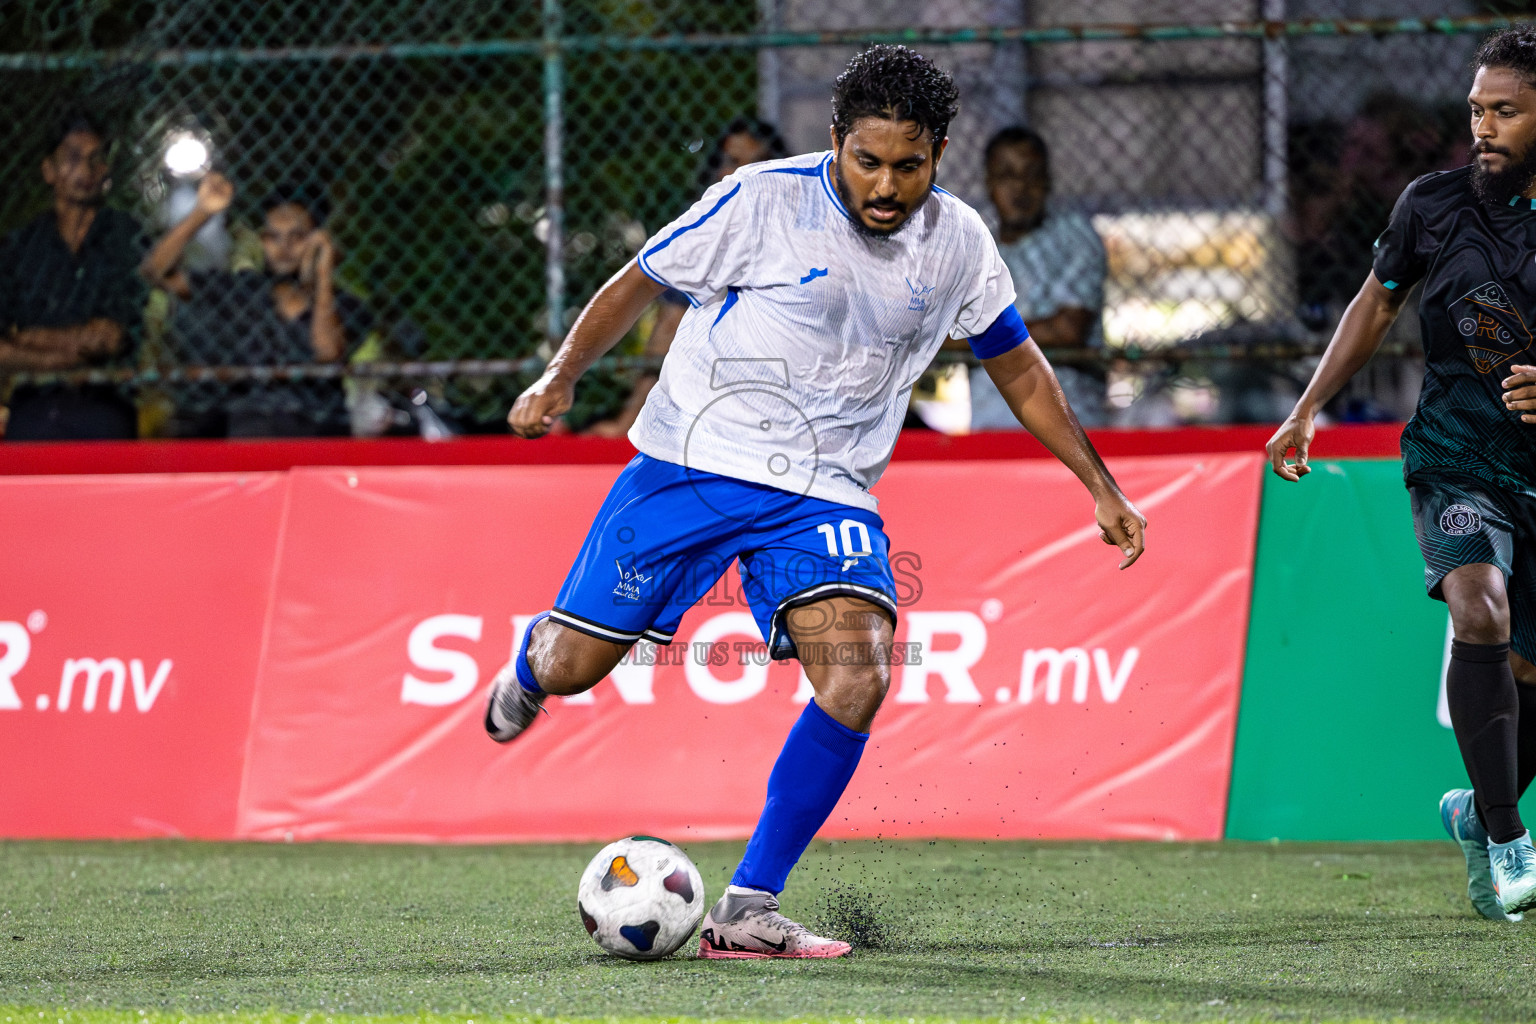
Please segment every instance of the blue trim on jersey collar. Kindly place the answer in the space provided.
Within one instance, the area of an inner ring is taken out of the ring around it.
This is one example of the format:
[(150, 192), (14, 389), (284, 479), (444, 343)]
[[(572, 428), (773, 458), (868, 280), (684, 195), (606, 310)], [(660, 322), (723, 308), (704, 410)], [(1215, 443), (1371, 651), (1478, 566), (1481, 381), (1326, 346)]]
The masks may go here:
[[(657, 282), (668, 287), (674, 287), (649, 268), (648, 263), (649, 257), (670, 245), (677, 238), (688, 231), (698, 227), (713, 216), (740, 191), (741, 185), (739, 181), (732, 189), (718, 200), (712, 208), (695, 221), (679, 228), (666, 238), (641, 254), (637, 261), (642, 271)], [(675, 289), (687, 296), (694, 308), (701, 305), (693, 296), (682, 289)]]
[[(823, 186), (828, 197), (842, 214), (851, 221), (855, 220), (838, 193), (832, 178), (831, 163), (836, 152), (828, 154), (818, 169), (776, 169), (759, 173), (786, 173), (807, 174), (820, 172)], [(955, 198), (952, 193), (933, 183), (930, 190)], [(1533, 208), (1536, 208), (1536, 200), (1533, 200)]]
[[(1517, 195), (1517, 196), (1512, 197), (1508, 204), (1511, 207), (1515, 207), (1520, 199), (1525, 198), (1525, 197)], [(1528, 200), (1530, 210), (1536, 210), (1536, 198), (1532, 198)]]
[(820, 167), (820, 179), (826, 194), (837, 209), (850, 221), (854, 220), (853, 216), (849, 211), (837, 192), (832, 177), (831, 165), (834, 154), (830, 152), (824, 159)]

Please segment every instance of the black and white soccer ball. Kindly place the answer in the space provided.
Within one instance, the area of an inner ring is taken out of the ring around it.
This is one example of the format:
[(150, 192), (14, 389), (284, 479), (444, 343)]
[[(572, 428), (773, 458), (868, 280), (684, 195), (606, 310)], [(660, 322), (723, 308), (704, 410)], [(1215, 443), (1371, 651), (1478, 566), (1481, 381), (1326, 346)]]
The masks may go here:
[(663, 839), (635, 835), (609, 844), (594, 857), (583, 873), (578, 890), (578, 909), (586, 930), (602, 949), (619, 957), (637, 960), (654, 960), (670, 955), (688, 941), (699, 925), (705, 911), (705, 896), (700, 872), (682, 850)]

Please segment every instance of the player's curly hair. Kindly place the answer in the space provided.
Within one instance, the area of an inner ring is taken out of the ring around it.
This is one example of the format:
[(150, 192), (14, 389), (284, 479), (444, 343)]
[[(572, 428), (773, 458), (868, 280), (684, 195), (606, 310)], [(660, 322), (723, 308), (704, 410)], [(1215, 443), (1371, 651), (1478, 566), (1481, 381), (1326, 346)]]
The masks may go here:
[(1472, 68), (1491, 67), (1508, 68), (1516, 72), (1528, 83), (1536, 84), (1536, 26), (1523, 25), (1502, 30), (1488, 37), (1478, 49), (1472, 61)]
[(900, 45), (876, 44), (855, 55), (836, 80), (833, 96), (833, 131), (840, 145), (857, 120), (867, 117), (914, 122), (921, 131), (928, 131), (935, 151), (946, 137), (949, 124), (957, 113), (959, 93), (952, 76), (920, 53)]

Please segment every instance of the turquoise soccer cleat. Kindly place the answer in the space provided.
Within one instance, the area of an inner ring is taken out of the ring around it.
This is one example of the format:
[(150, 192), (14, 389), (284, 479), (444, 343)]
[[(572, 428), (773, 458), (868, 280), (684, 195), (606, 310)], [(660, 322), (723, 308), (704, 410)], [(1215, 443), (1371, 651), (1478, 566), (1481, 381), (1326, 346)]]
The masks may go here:
[(1515, 914), (1536, 907), (1536, 850), (1527, 831), (1514, 840), (1504, 844), (1490, 843), (1488, 849), (1493, 882), (1501, 906), (1507, 914)]
[(1445, 793), (1440, 802), (1441, 819), (1446, 832), (1461, 848), (1466, 862), (1468, 881), (1468, 896), (1474, 907), (1485, 918), (1497, 921), (1518, 922), (1523, 918), (1520, 913), (1506, 914), (1494, 885), (1488, 847), (1488, 835), (1477, 815), (1472, 789), (1457, 789)]

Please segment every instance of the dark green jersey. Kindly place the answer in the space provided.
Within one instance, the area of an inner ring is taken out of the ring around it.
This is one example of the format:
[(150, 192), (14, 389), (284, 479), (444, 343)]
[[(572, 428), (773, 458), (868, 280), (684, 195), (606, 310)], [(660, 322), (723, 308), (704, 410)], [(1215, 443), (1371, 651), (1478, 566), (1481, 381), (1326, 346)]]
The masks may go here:
[(1388, 289), (1404, 290), (1423, 280), (1420, 308), (1421, 331), (1426, 357), (1426, 377), (1417, 410), (1401, 436), (1405, 475), (1440, 469), (1457, 471), (1518, 492), (1536, 492), (1536, 424), (1526, 424), (1503, 406), (1501, 382), (1514, 364), (1536, 364), (1536, 200), (1516, 199), (1516, 205), (1491, 209), (1479, 202), (1471, 189), (1470, 166), (1417, 178), (1400, 195), (1387, 228), (1374, 245), (1373, 275)]

